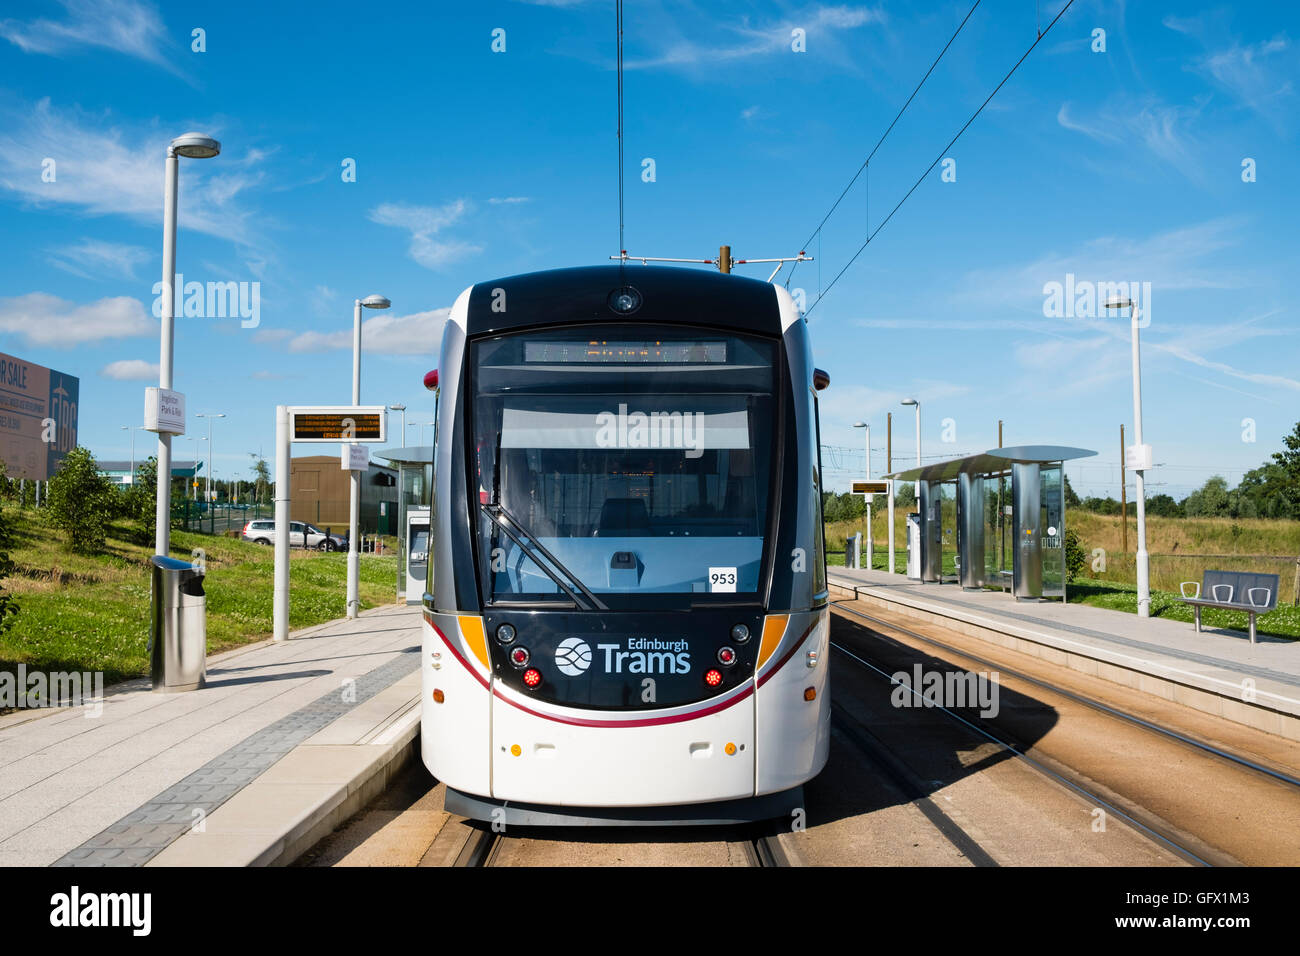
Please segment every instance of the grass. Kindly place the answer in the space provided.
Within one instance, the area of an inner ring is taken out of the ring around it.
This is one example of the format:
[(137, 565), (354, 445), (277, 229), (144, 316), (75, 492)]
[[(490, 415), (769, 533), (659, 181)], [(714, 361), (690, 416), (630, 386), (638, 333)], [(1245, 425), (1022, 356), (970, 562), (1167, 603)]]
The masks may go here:
[[(105, 684), (149, 673), (150, 565), (153, 543), (142, 543), (140, 526), (119, 521), (111, 529), (105, 553), (94, 556), (76, 556), (65, 549), (61, 535), (46, 528), (39, 513), (8, 507), (5, 512), (14, 526), (14, 546), (9, 550), (18, 571), (3, 584), (17, 598), (20, 608), (9, 629), (0, 634), (0, 670), (14, 671), (19, 662), (31, 669), (54, 671), (103, 671)], [(209, 654), (270, 637), (272, 626), (274, 549), (227, 537), (173, 531), (171, 555), (188, 560), (194, 547), (206, 551), (207, 635)], [(303, 628), (346, 615), (346, 554), (290, 549), (290, 628)], [(361, 555), (359, 591), (363, 608), (392, 603), (395, 596), (396, 557)]]
[[(1273, 519), (1181, 518), (1147, 516), (1147, 536), (1151, 585), (1151, 615), (1191, 623), (1194, 609), (1178, 601), (1181, 581), (1199, 581), (1206, 569), (1252, 571), (1279, 575), (1279, 606), (1274, 611), (1257, 617), (1258, 632), (1300, 639), (1300, 607), (1296, 607), (1296, 570), (1300, 547), (1300, 521)], [(1070, 602), (1136, 613), (1137, 607), (1135, 554), (1123, 551), (1121, 518), (1069, 509), (1065, 525), (1077, 532), (1090, 561), (1084, 572), (1066, 587)], [(1246, 612), (1208, 609), (1202, 611), (1203, 626), (1246, 631), (1249, 623)], [(846, 536), (865, 530), (865, 522), (859, 520), (828, 523), (825, 529), (827, 550), (843, 552)], [(877, 568), (884, 569), (888, 525), (884, 507), (872, 509)], [(895, 519), (896, 570), (904, 572), (906, 557), (905, 518), (900, 510)], [(1128, 548), (1136, 548), (1136, 521), (1130, 504)], [(952, 550), (944, 550), (944, 575), (955, 574)], [(1093, 569), (1094, 548), (1105, 551), (1105, 564)], [(828, 564), (843, 566), (844, 556), (828, 554)]]

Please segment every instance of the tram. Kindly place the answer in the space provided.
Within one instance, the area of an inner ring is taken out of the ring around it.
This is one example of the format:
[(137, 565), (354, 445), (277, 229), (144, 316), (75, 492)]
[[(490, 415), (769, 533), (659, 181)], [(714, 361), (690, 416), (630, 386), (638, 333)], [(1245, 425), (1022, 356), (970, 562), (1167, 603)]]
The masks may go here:
[(523, 824), (733, 823), (799, 813), (803, 784), (823, 769), (829, 748), (829, 617), (821, 506), (817, 393), (830, 379), (814, 367), (808, 327), (785, 288), (758, 280), (685, 268), (622, 264), (540, 272), (476, 284), (457, 297), (445, 326), (437, 373), (425, 379), (439, 389), (431, 519), (431, 578), (424, 599), (421, 758), (446, 789), (446, 810), (478, 820)]

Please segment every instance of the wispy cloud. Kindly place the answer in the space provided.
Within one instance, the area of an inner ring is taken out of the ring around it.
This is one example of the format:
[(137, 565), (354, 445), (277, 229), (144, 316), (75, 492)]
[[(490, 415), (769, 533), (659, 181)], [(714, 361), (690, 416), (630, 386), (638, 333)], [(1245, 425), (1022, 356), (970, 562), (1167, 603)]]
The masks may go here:
[(417, 263), (434, 270), (482, 251), (482, 246), (460, 240), (435, 238), (443, 229), (461, 220), (471, 207), (467, 200), (460, 199), (440, 207), (419, 206), (403, 203), (383, 203), (370, 212), (370, 219), (377, 223), (405, 229), (411, 234), (409, 253)]
[(1283, 33), (1255, 43), (1243, 43), (1234, 38), (1227, 46), (1219, 45), (1227, 33), (1226, 10), (1215, 14), (1184, 18), (1168, 15), (1162, 21), (1166, 28), (1196, 38), (1206, 51), (1194, 60), (1192, 69), (1245, 106), (1260, 115), (1281, 133), (1293, 126), (1295, 109), (1293, 76), (1295, 59), (1287, 54), (1293, 45)]
[(137, 359), (113, 361), (102, 368), (99, 373), (105, 377), (116, 380), (125, 381), (154, 381), (158, 379), (160, 370), (159, 364)]
[(1125, 102), (1107, 105), (1086, 116), (1080, 116), (1069, 103), (1063, 103), (1057, 114), (1058, 125), (1116, 150), (1116, 159), (1131, 160), (1131, 155), (1121, 150), (1131, 144), (1139, 144), (1164, 164), (1172, 167), (1185, 177), (1198, 183), (1206, 181), (1199, 157), (1200, 145), (1191, 129), (1201, 113), (1201, 106), (1190, 107), (1164, 104), (1154, 100), (1141, 103)]
[[(0, 110), (0, 188), (37, 207), (68, 206), (91, 215), (120, 214), (155, 225), (162, 221), (164, 163), (169, 140), (153, 130), (126, 131), (73, 111), (58, 111), (47, 98), (39, 101), (30, 111)], [(216, 160), (182, 161), (184, 184), (183, 227), (226, 238), (237, 243), (249, 242), (252, 211), (240, 205), (241, 196), (264, 179), (260, 166), (265, 154), (255, 151), (236, 157), (224, 155)], [(41, 172), (49, 167), (54, 181), (46, 181)]]
[[(1049, 252), (1025, 264), (996, 269), (970, 271), (963, 277), (953, 298), (962, 305), (1007, 308), (1041, 316), (1044, 284), (1052, 281), (1063, 282), (1067, 273), (1092, 282), (1151, 282), (1154, 298), (1172, 291), (1237, 288), (1250, 281), (1239, 269), (1227, 270), (1214, 266), (1215, 255), (1238, 244), (1239, 220), (1226, 218), (1157, 233), (1140, 239), (1119, 235), (1097, 237), (1086, 241), (1070, 252)], [(1152, 317), (1158, 319), (1158, 300)]]
[(488, 199), (488, 203), (493, 205), (510, 204), (517, 204), (526, 203), (531, 201), (531, 197), (510, 196), (505, 197), (492, 197)]
[(136, 278), (136, 267), (150, 260), (152, 254), (142, 247), (87, 238), (74, 245), (51, 250), (48, 259), (49, 263), (63, 270), (86, 279), (108, 276), (132, 279)]
[(157, 334), (157, 326), (140, 300), (125, 296), (104, 298), (92, 303), (80, 305), (43, 292), (33, 292), (20, 296), (0, 300), (0, 332), (20, 337), (27, 345), (65, 348), (112, 339)]
[(814, 5), (788, 14), (778, 21), (754, 25), (745, 17), (720, 21), (710, 35), (722, 34), (725, 42), (701, 43), (681, 28), (675, 28), (672, 34), (655, 32), (654, 39), (661, 49), (645, 58), (625, 58), (624, 68), (630, 70), (719, 64), (792, 51), (794, 29), (803, 29), (808, 50), (837, 51), (840, 44), (838, 33), (874, 23), (883, 23), (886, 19), (882, 9), (839, 5)]
[[(450, 312), (448, 307), (397, 316), (381, 313), (363, 321), (362, 334), (366, 353), (409, 355), (412, 342), (440, 342), (444, 325)], [(299, 333), (290, 338), (288, 348), (290, 352), (305, 353), (352, 349), (353, 344), (351, 327), (329, 332), (312, 331)]]
[(65, 18), (58, 20), (42, 18), (24, 22), (14, 19), (0, 20), (0, 35), (27, 53), (61, 56), (87, 47), (104, 48), (153, 63), (174, 73), (181, 74), (174, 57), (168, 55), (175, 47), (156, 9), (136, 0), (59, 0), (66, 12)]

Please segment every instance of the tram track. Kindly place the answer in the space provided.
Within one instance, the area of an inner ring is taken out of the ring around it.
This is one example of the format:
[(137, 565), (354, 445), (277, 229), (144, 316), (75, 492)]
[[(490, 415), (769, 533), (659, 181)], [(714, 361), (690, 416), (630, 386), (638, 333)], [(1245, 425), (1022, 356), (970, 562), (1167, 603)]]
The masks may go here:
[[(1000, 685), (1020, 685), (1035, 692), (1037, 709), (1059, 714), (1063, 706), (1078, 705), (1103, 720), (1121, 725), (1128, 734), (1144, 734), (1202, 760), (1213, 761), (1225, 775), (1247, 775), (1274, 800), (1281, 799), (1293, 812), (1300, 781), (1288, 768), (1217, 744), (1200, 736), (1126, 710), (972, 651), (839, 602), (833, 602), (832, 609), (880, 643), (874, 655), (864, 639), (850, 647), (842, 640), (832, 640), (832, 649), (856, 668), (894, 686), (902, 648), (915, 657), (918, 650), (940, 652), (936, 664), (973, 672), (977, 666), (997, 672)], [(1222, 847), (1219, 833), (1189, 820), (1165, 815), (1179, 800), (1163, 800), (1160, 813), (1128, 793), (1129, 781), (1099, 757), (1081, 767), (1047, 753), (1037, 739), (1027, 739), (1005, 720), (988, 719), (968, 708), (963, 711), (927, 701), (925, 707), (964, 727), (967, 731), (1146, 836), (1176, 856), (1194, 865), (1237, 865), (1258, 860), (1243, 860), (1236, 847)], [(856, 745), (879, 763), (881, 746), (861, 724), (855, 730), (840, 704), (833, 705), (837, 726)], [(964, 853), (971, 847), (940, 818), (930, 820)], [(916, 782), (903, 779), (904, 790), (929, 818), (936, 812), (933, 802), (916, 802)], [(1133, 786), (1139, 792), (1151, 792), (1150, 780)], [(1175, 755), (1168, 759), (1171, 767), (1185, 763)], [(1244, 783), (1237, 778), (1238, 792)]]

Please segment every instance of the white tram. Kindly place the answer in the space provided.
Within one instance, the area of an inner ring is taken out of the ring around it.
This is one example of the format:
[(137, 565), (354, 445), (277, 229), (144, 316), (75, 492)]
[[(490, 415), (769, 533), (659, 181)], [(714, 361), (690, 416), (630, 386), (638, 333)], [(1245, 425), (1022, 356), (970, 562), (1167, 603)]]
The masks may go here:
[(458, 296), (441, 347), (432, 525), (434, 579), (424, 597), (422, 756), (430, 772), (447, 786), (447, 810), (473, 818), (523, 824), (727, 823), (786, 815), (801, 805), (802, 786), (826, 764), (829, 739), (828, 657), (829, 617), (821, 516), (817, 394), (829, 379), (813, 367), (809, 332), (787, 291), (773, 284), (701, 270), (613, 265), (536, 273), (477, 284)]

